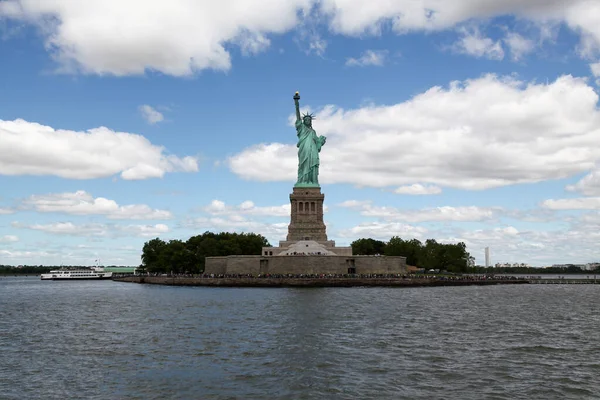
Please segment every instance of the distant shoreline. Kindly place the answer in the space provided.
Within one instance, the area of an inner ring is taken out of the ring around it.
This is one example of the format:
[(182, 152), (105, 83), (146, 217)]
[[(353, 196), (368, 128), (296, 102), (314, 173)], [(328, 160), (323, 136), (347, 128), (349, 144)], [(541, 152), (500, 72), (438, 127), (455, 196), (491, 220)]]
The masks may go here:
[(131, 276), (114, 278), (113, 281), (136, 283), (178, 286), (237, 287), (420, 287), (453, 286), (489, 285), (508, 284), (528, 284), (529, 280), (519, 279), (506, 279), (466, 280), (435, 279), (429, 278), (424, 279), (380, 278), (205, 278), (183, 277), (169, 277)]

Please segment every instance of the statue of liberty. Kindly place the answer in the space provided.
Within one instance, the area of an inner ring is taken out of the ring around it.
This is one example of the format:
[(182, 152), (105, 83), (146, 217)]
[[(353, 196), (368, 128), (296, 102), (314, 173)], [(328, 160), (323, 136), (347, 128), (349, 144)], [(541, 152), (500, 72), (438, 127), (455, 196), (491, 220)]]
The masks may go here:
[(319, 166), (320, 162), (319, 157), (319, 153), (326, 140), (326, 136), (318, 136), (312, 126), (312, 121), (315, 117), (309, 113), (301, 116), (299, 102), (300, 99), (299, 92), (296, 92), (294, 96), (296, 115), (296, 120), (295, 124), (298, 138), (298, 176), (297, 181), (294, 187), (320, 187), (318, 182)]

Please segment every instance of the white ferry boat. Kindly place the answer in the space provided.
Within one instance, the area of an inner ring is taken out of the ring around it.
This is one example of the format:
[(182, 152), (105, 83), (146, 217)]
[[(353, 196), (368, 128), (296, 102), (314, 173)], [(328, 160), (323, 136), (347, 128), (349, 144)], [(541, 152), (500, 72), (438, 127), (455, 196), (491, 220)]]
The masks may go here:
[(49, 273), (41, 274), (41, 280), (93, 280), (112, 279), (112, 272), (105, 272), (102, 267), (96, 267), (88, 268), (84, 267), (76, 268), (70, 268), (61, 268), (57, 270), (51, 270)]

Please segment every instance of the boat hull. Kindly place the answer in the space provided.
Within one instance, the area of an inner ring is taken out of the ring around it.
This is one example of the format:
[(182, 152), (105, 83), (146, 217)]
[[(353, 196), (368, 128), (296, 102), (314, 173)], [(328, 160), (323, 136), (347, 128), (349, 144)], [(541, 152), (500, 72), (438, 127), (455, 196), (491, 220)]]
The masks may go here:
[(111, 280), (113, 276), (103, 276), (101, 277), (41, 277), (41, 280), (64, 281), (70, 281), (91, 280)]

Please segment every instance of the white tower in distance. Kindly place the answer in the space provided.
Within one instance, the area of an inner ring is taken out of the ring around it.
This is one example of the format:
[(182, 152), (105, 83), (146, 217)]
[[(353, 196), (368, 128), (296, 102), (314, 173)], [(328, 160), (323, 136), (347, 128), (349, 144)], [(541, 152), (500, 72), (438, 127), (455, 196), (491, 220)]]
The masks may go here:
[(486, 268), (489, 267), (490, 267), (490, 254), (489, 247), (486, 247), (485, 250), (485, 264)]

